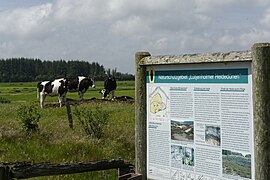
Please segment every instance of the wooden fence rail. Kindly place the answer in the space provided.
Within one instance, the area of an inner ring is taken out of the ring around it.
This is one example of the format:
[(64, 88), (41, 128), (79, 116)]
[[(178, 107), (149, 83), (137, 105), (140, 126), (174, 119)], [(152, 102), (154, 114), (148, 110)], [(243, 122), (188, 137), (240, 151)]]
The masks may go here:
[(56, 164), (50, 163), (41, 163), (33, 164), (29, 162), (11, 163), (0, 163), (0, 180), (8, 180), (16, 178), (18, 179), (22, 179), (42, 176), (46, 176), (66, 174), (70, 174), (86, 172), (104, 170), (114, 169), (118, 169), (118, 175), (121, 176), (125, 174), (131, 173), (133, 170), (133, 165), (126, 161), (119, 159), (121, 160), (105, 160), (85, 162), (71, 163), (60, 163)]

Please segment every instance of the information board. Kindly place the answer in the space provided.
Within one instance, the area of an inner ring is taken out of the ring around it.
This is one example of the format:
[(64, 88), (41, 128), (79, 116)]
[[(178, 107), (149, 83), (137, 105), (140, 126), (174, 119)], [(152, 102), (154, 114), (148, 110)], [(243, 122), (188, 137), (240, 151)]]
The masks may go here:
[(251, 62), (234, 62), (228, 63), (192, 64), (148, 66), (146, 79), (147, 99), (147, 175), (148, 179), (200, 180), (229, 180), (236, 179), (243, 180), (255, 179), (254, 166), (253, 118)]

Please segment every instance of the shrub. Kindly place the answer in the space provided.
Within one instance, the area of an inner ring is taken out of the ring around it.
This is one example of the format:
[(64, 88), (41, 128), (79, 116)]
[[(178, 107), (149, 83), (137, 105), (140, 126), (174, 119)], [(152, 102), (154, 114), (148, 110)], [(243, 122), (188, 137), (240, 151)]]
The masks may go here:
[(6, 103), (10, 103), (10, 100), (6, 99), (7, 98), (0, 97), (0, 103), (4, 103), (2, 104)]
[(96, 106), (94, 110), (80, 109), (79, 111), (77, 107), (75, 107), (75, 114), (83, 128), (86, 134), (88, 135), (96, 138), (99, 139), (102, 137), (105, 128), (108, 123), (109, 117), (109, 112), (105, 110), (100, 106)]
[(36, 132), (38, 129), (38, 123), (40, 119), (41, 115), (36, 106), (32, 105), (24, 105), (20, 106), (17, 113), (19, 121), (22, 126), (22, 128), (28, 132)]

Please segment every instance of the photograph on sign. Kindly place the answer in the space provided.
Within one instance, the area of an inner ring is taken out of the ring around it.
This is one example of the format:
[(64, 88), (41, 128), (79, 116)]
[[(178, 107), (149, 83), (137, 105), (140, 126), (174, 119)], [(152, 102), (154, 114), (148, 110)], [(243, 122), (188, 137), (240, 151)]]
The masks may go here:
[(194, 128), (193, 121), (175, 121), (171, 120), (171, 139), (173, 140), (180, 141), (193, 142), (194, 140)]
[(220, 132), (220, 126), (206, 126), (205, 133), (205, 139), (206, 143), (210, 144), (208, 145), (220, 146), (221, 141)]

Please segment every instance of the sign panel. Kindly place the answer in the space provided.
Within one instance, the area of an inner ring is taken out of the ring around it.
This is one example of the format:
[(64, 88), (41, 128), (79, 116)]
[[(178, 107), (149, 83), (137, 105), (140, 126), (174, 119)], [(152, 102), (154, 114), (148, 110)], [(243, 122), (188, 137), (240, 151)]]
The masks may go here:
[(201, 180), (230, 180), (235, 179), (244, 180), (255, 179), (254, 169), (253, 130), (252, 88), (251, 63), (247, 62), (237, 62), (224, 64), (222, 63), (202, 64), (196, 64), (157, 66), (147, 67), (146, 88), (147, 86), (147, 178), (152, 179)]

